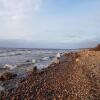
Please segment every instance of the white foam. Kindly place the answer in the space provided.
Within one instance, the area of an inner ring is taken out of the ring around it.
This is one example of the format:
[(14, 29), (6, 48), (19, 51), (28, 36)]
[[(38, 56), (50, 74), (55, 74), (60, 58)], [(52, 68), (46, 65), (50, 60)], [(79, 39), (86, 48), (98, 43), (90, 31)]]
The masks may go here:
[(17, 65), (12, 66), (12, 65), (5, 64), (4, 67), (5, 68), (7, 68), (11, 70), (15, 69), (17, 66)]

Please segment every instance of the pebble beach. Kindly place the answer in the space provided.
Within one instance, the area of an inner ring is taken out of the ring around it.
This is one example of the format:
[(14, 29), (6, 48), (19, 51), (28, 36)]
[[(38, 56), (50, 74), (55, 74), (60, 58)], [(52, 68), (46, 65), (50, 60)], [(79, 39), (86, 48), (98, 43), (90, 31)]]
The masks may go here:
[[(100, 100), (100, 51), (90, 50), (81, 50), (83, 51), (66, 53), (63, 55), (64, 59), (58, 63), (54, 62), (47, 67), (40, 70), (36, 68), (33, 67), (33, 69), (27, 72), (27, 76), (26, 77), (17, 79), (17, 84), (15, 80), (15, 82), (16, 86), (9, 89), (9, 88), (5, 90), (3, 87), (0, 87), (1, 90), (0, 95), (0, 99), (3, 100)], [(12, 78), (11, 80), (7, 80), (9, 81), (13, 80)], [(4, 85), (6, 85), (5, 83)]]

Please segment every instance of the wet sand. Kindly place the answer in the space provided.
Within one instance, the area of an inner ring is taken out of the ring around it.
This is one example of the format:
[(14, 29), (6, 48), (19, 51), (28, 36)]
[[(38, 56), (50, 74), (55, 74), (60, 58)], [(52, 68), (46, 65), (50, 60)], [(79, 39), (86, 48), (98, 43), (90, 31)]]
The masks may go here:
[(37, 70), (37, 69), (27, 72), (27, 77), (17, 82), (17, 86), (8, 90), (4, 91), (1, 91), (0, 96), (0, 100), (100, 100), (100, 51), (91, 51), (86, 50), (75, 53), (72, 53), (64, 54), (64, 59), (58, 63), (53, 63), (47, 68), (41, 70)]

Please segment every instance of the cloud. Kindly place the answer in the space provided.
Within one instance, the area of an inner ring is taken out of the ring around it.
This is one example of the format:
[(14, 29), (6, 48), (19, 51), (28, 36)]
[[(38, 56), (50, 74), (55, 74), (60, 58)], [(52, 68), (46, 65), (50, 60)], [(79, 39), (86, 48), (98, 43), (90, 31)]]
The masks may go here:
[[(1, 26), (0, 35), (0, 36), (4, 36), (8, 37), (12, 35), (13, 37), (11, 38), (17, 37), (15, 36), (19, 36), (20, 37), (25, 35), (26, 34), (24, 30), (25, 27), (26, 29), (27, 21), (29, 24), (30, 19), (33, 18), (34, 18), (36, 11), (37, 13), (41, 5), (43, 0), (0, 0), (0, 28)], [(3, 35), (1, 35), (1, 34), (5, 34)]]
[[(77, 44), (78, 43), (83, 43), (83, 41), (97, 40), (96, 39), (98, 38), (95, 38), (100, 31), (100, 27), (99, 29), (100, 23), (100, 16), (99, 9), (100, 9), (99, 5), (100, 3), (98, 1), (98, 5), (89, 1), (90, 6), (86, 3), (81, 2), (82, 6), (77, 6), (77, 1), (74, 5), (71, 1), (71, 3), (69, 6), (66, 2), (66, 0), (63, 0), (65, 4), (66, 7), (60, 5), (59, 4), (57, 8), (57, 5), (59, 1), (57, 3), (52, 0), (46, 0), (51, 2), (45, 2), (45, 4), (46, 4), (41, 10), (40, 8), (41, 6), (44, 2), (43, 1), (45, 0), (0, 0), (0, 40), (3, 39), (17, 39), (26, 40), (33, 43), (36, 42), (44, 43), (48, 43), (55, 44), (53, 43), (60, 44), (66, 44), (73, 43), (73, 42)], [(66, 9), (61, 9), (61, 8), (65, 8)]]
[(15, 15), (19, 16), (17, 15), (21, 16), (19, 15), (25, 15), (25, 14), (34, 12), (38, 10), (42, 2), (42, 0), (0, 0), (0, 15), (3, 16), (7, 15), (8, 16), (17, 16)]

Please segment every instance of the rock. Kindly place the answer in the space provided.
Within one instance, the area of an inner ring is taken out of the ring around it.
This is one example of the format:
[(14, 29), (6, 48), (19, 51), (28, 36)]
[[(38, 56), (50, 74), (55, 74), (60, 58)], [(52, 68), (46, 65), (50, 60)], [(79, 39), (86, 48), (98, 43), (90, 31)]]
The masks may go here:
[(17, 76), (18, 75), (10, 72), (7, 72), (3, 73), (0, 77), (0, 81), (4, 81), (9, 80)]

